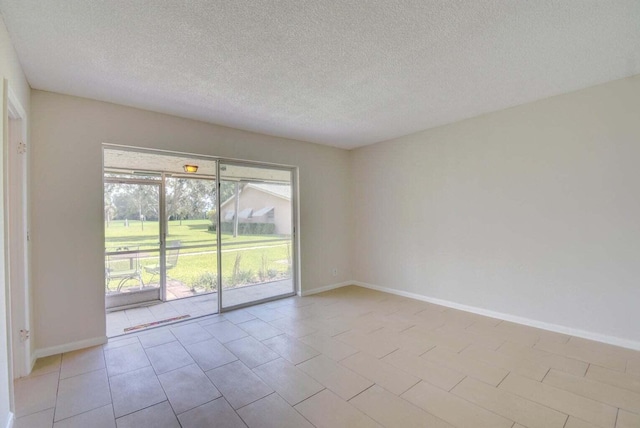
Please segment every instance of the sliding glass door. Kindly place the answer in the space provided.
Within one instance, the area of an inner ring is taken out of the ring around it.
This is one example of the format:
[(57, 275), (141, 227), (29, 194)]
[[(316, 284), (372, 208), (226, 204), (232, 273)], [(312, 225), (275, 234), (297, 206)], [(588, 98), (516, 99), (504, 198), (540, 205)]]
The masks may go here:
[(279, 296), (291, 295), (295, 292), (294, 279), (294, 196), (292, 170), (249, 164), (220, 162), (220, 238), (221, 250), (219, 255), (222, 286), (222, 308), (229, 308), (269, 299)]
[(296, 291), (295, 194), (294, 168), (289, 168), (192, 156), (176, 156), (163, 153), (104, 148), (105, 277), (106, 303), (108, 310), (130, 309), (138, 306), (147, 306), (153, 318), (145, 311), (131, 312), (127, 316), (143, 324), (186, 316), (199, 316), (292, 294)]

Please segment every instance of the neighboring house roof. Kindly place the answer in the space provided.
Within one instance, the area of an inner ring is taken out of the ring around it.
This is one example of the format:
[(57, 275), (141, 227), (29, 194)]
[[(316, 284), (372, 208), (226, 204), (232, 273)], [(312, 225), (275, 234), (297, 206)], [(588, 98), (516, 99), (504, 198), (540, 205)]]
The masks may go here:
[[(251, 183), (246, 185), (243, 189), (243, 191), (247, 190), (252, 188), (259, 191), (275, 196), (288, 201), (291, 200), (291, 185), (284, 185), (261, 183)], [(235, 195), (225, 201), (221, 204), (221, 208), (229, 203), (235, 199)]]
[(271, 211), (274, 210), (274, 207), (265, 207), (253, 213), (253, 217), (259, 217), (263, 216), (267, 214)]
[(253, 210), (252, 208), (248, 208), (241, 211), (240, 212), (238, 216), (238, 218), (243, 219), (247, 219), (251, 217), (253, 212)]
[(249, 184), (244, 188), (254, 188), (262, 191), (282, 198), (287, 200), (291, 200), (291, 185), (285, 185), (271, 184), (261, 183), (259, 184)]

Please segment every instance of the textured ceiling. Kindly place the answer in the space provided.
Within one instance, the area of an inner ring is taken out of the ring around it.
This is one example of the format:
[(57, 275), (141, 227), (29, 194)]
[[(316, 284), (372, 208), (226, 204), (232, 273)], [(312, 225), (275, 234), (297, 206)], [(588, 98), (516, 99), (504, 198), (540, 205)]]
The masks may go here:
[(438, 1), (416, 0), (285, 0), (277, 1), (249, 0), (189, 1), (0, 0), (0, 9), (28, 79), (33, 88), (113, 102), (258, 132), (347, 148), (369, 144), (473, 116), (640, 73), (640, 0), (442, 0)]

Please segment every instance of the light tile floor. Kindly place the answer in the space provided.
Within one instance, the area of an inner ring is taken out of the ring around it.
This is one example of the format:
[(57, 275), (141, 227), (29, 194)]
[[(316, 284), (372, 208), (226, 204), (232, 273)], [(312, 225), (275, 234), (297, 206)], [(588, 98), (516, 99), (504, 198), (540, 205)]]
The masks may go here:
[[(146, 306), (110, 312), (106, 314), (107, 332), (107, 337), (115, 337), (125, 334), (125, 329), (130, 327), (139, 326), (143, 324), (165, 320), (189, 314), (192, 319), (217, 312), (217, 293), (208, 293)], [(277, 281), (235, 288), (223, 291), (223, 307), (230, 307), (286, 294), (293, 292), (293, 284), (291, 279)]]
[(105, 427), (333, 427), (582, 428), (640, 428), (640, 352), (501, 321), (353, 286), (307, 297), (296, 297), (109, 340), (107, 345), (39, 359), (31, 376), (15, 381), (16, 428)]

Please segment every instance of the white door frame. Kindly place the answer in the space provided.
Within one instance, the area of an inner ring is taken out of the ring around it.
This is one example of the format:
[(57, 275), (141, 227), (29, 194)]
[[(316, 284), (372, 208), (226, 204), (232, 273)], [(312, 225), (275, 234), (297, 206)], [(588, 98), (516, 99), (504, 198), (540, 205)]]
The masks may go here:
[(5, 162), (4, 192), (5, 196), (6, 264), (10, 304), (10, 330), (11, 352), (14, 379), (28, 375), (32, 369), (35, 355), (32, 351), (31, 324), (30, 272), (29, 225), (29, 197), (27, 139), (27, 114), (14, 93), (9, 86), (7, 95), (8, 137), (4, 144)]

